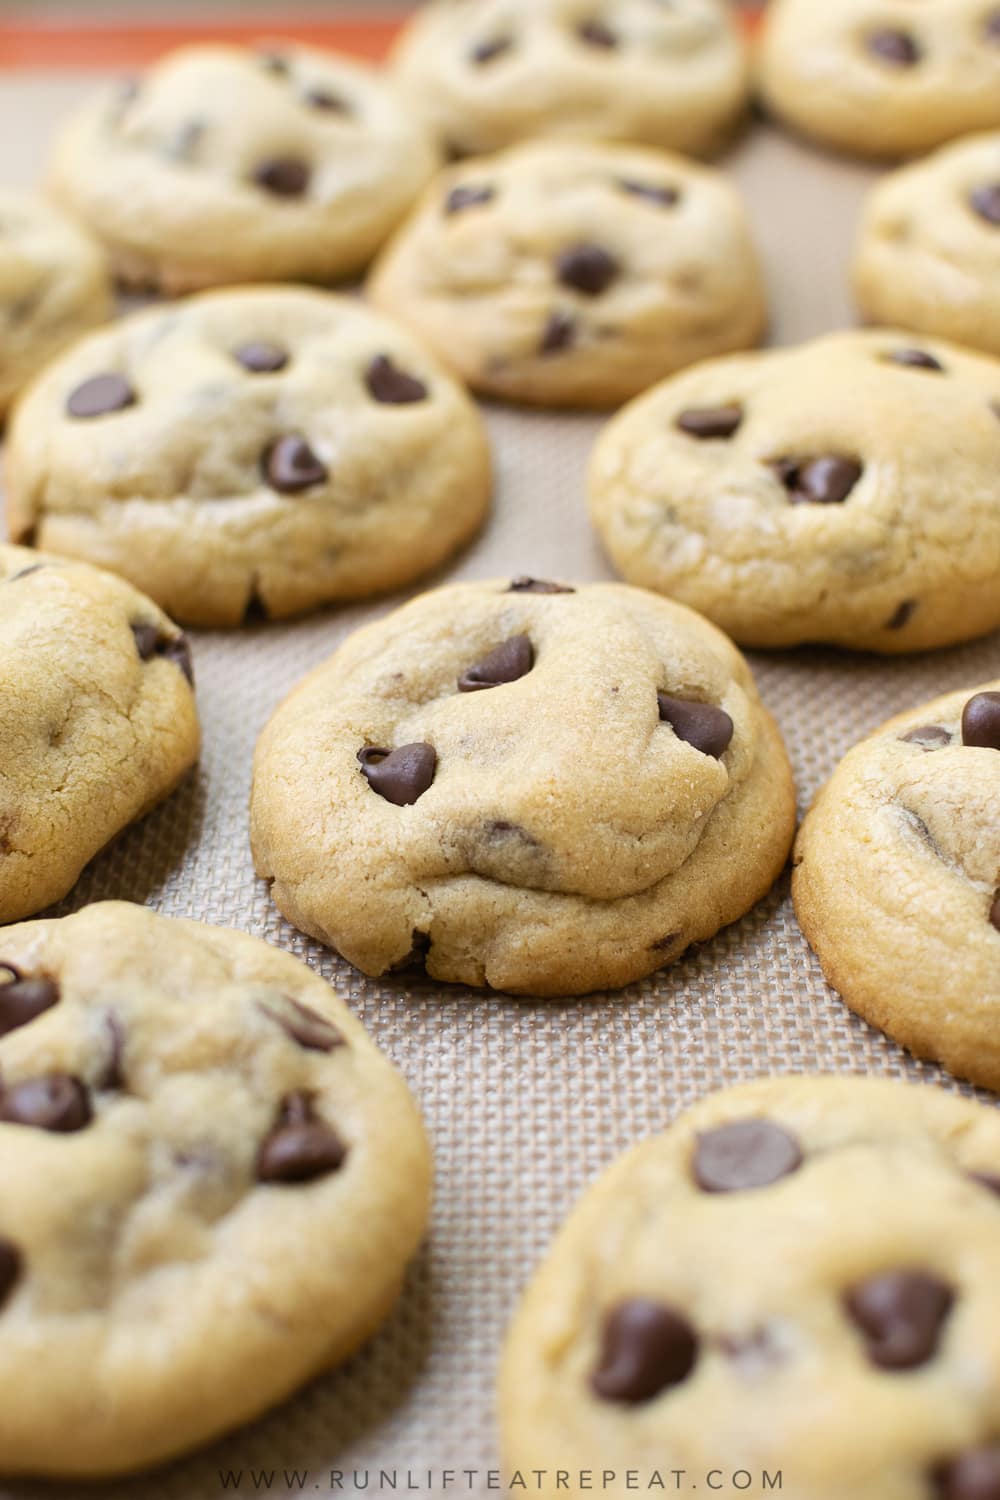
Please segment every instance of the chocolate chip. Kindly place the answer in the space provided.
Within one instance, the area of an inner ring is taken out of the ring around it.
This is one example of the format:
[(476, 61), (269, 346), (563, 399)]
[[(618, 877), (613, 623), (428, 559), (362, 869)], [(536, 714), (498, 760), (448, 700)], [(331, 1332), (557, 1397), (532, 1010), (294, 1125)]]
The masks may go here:
[(124, 1056), (125, 1034), (123, 1024), (116, 1013), (108, 1011), (104, 1017), (103, 1024), (107, 1042), (107, 1061), (97, 1087), (107, 1090), (120, 1090), (124, 1084), (123, 1060)]
[(405, 806), (414, 804), (433, 783), (437, 766), (437, 753), (431, 745), (423, 742), (415, 742), (398, 747), (390, 752), (379, 748), (365, 748), (358, 753), (362, 771), (373, 791), (394, 805)]
[(260, 1009), (280, 1026), (289, 1037), (305, 1049), (327, 1053), (344, 1044), (343, 1036), (333, 1024), (313, 1010), (288, 996), (283, 996), (282, 1000), (283, 1010), (262, 1003)]
[(13, 1243), (5, 1238), (0, 1238), (0, 1307), (5, 1303), (19, 1278), (22, 1268), (22, 1261), (21, 1254)]
[(997, 1173), (985, 1172), (970, 1173), (971, 1180), (984, 1187), (992, 1193), (1000, 1197), (1000, 1172)]
[(941, 726), (925, 725), (916, 728), (901, 736), (902, 742), (917, 744), (927, 750), (936, 749), (951, 743), (952, 735)]
[(121, 411), (135, 404), (138, 398), (130, 383), (117, 373), (104, 373), (87, 379), (71, 392), (65, 405), (69, 415), (78, 419), (89, 419)]
[(744, 414), (740, 406), (734, 404), (711, 408), (692, 408), (682, 411), (676, 419), (676, 426), (687, 435), (699, 439), (725, 439), (733, 436), (742, 424)]
[(275, 373), (285, 368), (290, 360), (286, 350), (273, 343), (260, 341), (247, 343), (233, 350), (233, 358), (250, 373)]
[(379, 354), (370, 363), (365, 378), (367, 387), (374, 400), (384, 404), (410, 404), (426, 400), (428, 393), (427, 386), (420, 380), (397, 367), (389, 356)]
[(732, 1122), (700, 1135), (694, 1152), (693, 1171), (696, 1182), (705, 1192), (718, 1193), (764, 1188), (795, 1172), (802, 1164), (802, 1152), (796, 1139), (780, 1126), (766, 1119), (746, 1119)]
[(303, 97), (304, 103), (311, 108), (325, 112), (343, 115), (349, 115), (353, 112), (350, 104), (342, 96), (323, 88), (318, 87), (306, 91)]
[(993, 225), (1000, 225), (1000, 183), (978, 187), (971, 192), (968, 201), (973, 210), (980, 218)]
[(993, 927), (1000, 932), (1000, 892), (998, 892), (995, 897), (990, 908), (989, 919)]
[(967, 746), (990, 748), (1000, 751), (1000, 692), (988, 691), (973, 696), (966, 704), (962, 716), (962, 743)]
[(323, 1122), (314, 1117), (308, 1096), (297, 1093), (285, 1097), (277, 1123), (260, 1148), (257, 1159), (257, 1179), (263, 1182), (294, 1183), (310, 1181), (338, 1170), (347, 1156), (346, 1149), (336, 1134)]
[(785, 486), (793, 503), (838, 504), (846, 500), (862, 476), (863, 468), (856, 460), (834, 456), (822, 456), (816, 458), (797, 460), (784, 459), (775, 461), (772, 466)]
[(675, 206), (679, 202), (681, 195), (679, 190), (671, 186), (662, 186), (634, 179), (618, 179), (617, 186), (627, 194), (644, 200), (658, 206), (667, 207)]
[(87, 1091), (80, 1080), (66, 1073), (54, 1072), (38, 1078), (27, 1080), (4, 1089), (0, 1097), (0, 1120), (7, 1123), (29, 1126), (54, 1132), (66, 1133), (78, 1131), (90, 1123), (92, 1112)]
[(498, 36), (483, 41), (475, 45), (469, 53), (470, 60), (479, 67), (491, 63), (511, 50), (513, 46), (513, 39), (508, 36)]
[(970, 1449), (942, 1467), (935, 1476), (939, 1500), (1000, 1500), (1000, 1443), (993, 1443), (977, 1449)]
[(911, 67), (919, 62), (921, 55), (919, 47), (913, 37), (907, 32), (897, 29), (885, 28), (871, 32), (867, 39), (867, 46), (870, 53), (879, 60), (893, 67)]
[(160, 656), (178, 666), (191, 685), (194, 681), (193, 666), (189, 641), (185, 634), (170, 638), (161, 637), (158, 626), (142, 623), (133, 623), (131, 627), (139, 657), (143, 661), (149, 661), (155, 656)]
[(953, 1290), (938, 1278), (922, 1272), (890, 1271), (872, 1277), (850, 1289), (844, 1299), (847, 1312), (865, 1335), (868, 1356), (872, 1363), (884, 1369), (912, 1369), (929, 1361), (936, 1353), (943, 1328), (954, 1302)]
[(928, 352), (915, 348), (901, 348), (891, 352), (885, 356), (886, 362), (909, 368), (939, 373), (944, 373), (944, 367), (939, 360)]
[(601, 1399), (634, 1405), (645, 1402), (685, 1380), (695, 1365), (699, 1344), (692, 1327), (680, 1312), (664, 1304), (645, 1298), (632, 1298), (618, 1304), (605, 1318), (598, 1363), (591, 1376), (591, 1387)]
[(607, 50), (615, 50), (619, 44), (619, 39), (616, 33), (602, 21), (596, 19), (581, 23), (576, 29), (576, 35), (581, 42), (590, 46)]
[(516, 681), (529, 673), (534, 665), (534, 650), (528, 635), (521, 634), (510, 638), (492, 651), (479, 662), (466, 670), (458, 680), (458, 691), (471, 692), (491, 688)]
[(53, 980), (42, 977), (25, 976), (11, 964), (0, 964), (11, 976), (10, 980), (0, 984), (0, 1037), (30, 1022), (59, 1002), (60, 995), (58, 986)]
[(540, 594), (544, 595), (567, 594), (572, 594), (576, 592), (575, 588), (568, 586), (543, 580), (539, 580), (528, 576), (520, 576), (512, 580), (507, 592)]
[(676, 736), (704, 754), (720, 759), (731, 742), (735, 725), (730, 715), (717, 706), (696, 701), (680, 699), (658, 691), (657, 695), (660, 720), (670, 724)]
[(494, 188), (488, 185), (465, 184), (454, 187), (449, 193), (445, 201), (444, 210), (447, 215), (454, 215), (473, 207), (483, 206), (493, 201), (496, 195)]
[(575, 343), (577, 330), (576, 320), (568, 313), (555, 311), (550, 316), (546, 324), (539, 347), (540, 354), (547, 355), (563, 351), (569, 348)]
[(918, 607), (918, 601), (910, 599), (902, 601), (887, 622), (885, 628), (891, 630), (899, 630), (904, 628), (912, 618)]
[(264, 475), (270, 485), (280, 493), (296, 493), (325, 482), (328, 477), (328, 470), (314, 452), (305, 439), (297, 435), (286, 435), (276, 440), (265, 452), (262, 465)]
[(556, 263), (558, 278), (561, 283), (591, 297), (602, 295), (621, 272), (620, 263), (600, 246), (592, 244), (578, 244), (567, 249), (560, 254)]
[(272, 195), (289, 198), (302, 196), (308, 190), (311, 174), (310, 164), (298, 157), (289, 156), (265, 160), (257, 165), (253, 172), (253, 182)]

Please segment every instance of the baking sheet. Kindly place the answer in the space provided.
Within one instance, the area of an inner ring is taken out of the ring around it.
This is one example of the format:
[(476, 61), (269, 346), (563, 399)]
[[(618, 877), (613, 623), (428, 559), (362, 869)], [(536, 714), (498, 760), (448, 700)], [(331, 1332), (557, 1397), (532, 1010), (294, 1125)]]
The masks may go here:
[[(210, 1500), (226, 1492), (226, 1472), (243, 1475), (237, 1494), (331, 1493), (331, 1470), (362, 1471), (395, 1470), (400, 1491), (439, 1493), (443, 1468), (478, 1471), (455, 1484), (461, 1493), (485, 1493), (497, 1460), (493, 1403), (494, 1367), (507, 1318), (533, 1266), (581, 1189), (625, 1147), (665, 1126), (678, 1111), (714, 1088), (770, 1073), (826, 1070), (914, 1078), (957, 1089), (933, 1067), (920, 1065), (848, 1013), (826, 984), (794, 921), (786, 877), (753, 913), (672, 968), (614, 996), (567, 1003), (528, 1003), (420, 982), (369, 981), (285, 924), (254, 877), (246, 838), (252, 744), (273, 708), (307, 670), (325, 658), (351, 629), (400, 603), (416, 589), (370, 605), (232, 633), (193, 634), (205, 747), (201, 765), (174, 797), (95, 861), (59, 914), (106, 897), (143, 901), (160, 911), (240, 928), (289, 948), (331, 980), (402, 1069), (422, 1103), (436, 1152), (439, 1188), (429, 1236), (394, 1315), (364, 1353), (255, 1425), (153, 1475), (85, 1491), (99, 1497)], [(758, 125), (727, 161), (749, 201), (773, 296), (773, 341), (792, 342), (853, 321), (844, 270), (862, 195), (874, 173), (807, 150)], [(524, 573), (591, 580), (611, 576), (588, 526), (583, 500), (584, 462), (602, 419), (525, 413), (493, 406), (487, 414), (497, 456), (498, 490), (493, 521), (475, 545), (432, 582)], [(791, 752), (802, 807), (848, 746), (890, 714), (963, 684), (971, 685), (1000, 674), (1000, 635), (988, 640), (924, 657), (881, 661), (821, 650), (751, 657), (765, 698), (781, 724)], [(96, 84), (94, 75), (0, 77), (0, 179), (28, 185), (39, 172), (51, 123)], [(0, 1484), (2, 1500), (72, 1493), (73, 1486)]]

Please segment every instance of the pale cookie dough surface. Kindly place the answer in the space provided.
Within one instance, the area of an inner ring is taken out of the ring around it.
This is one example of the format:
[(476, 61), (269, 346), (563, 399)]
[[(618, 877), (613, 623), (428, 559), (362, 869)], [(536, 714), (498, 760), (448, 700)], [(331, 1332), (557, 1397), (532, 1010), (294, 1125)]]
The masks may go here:
[(358, 632), (279, 707), (257, 744), (251, 814), (255, 863), (285, 917), (374, 976), (419, 958), (433, 978), (547, 997), (620, 987), (663, 966), (743, 913), (769, 889), (784, 863), (794, 827), (794, 796), (786, 752), (742, 658), (722, 635), (688, 610), (619, 585), (558, 586), (530, 580), (503, 580), (438, 589)]
[(742, 202), (721, 174), (674, 155), (639, 148), (566, 144), (533, 144), (450, 168), (431, 185), (418, 209), (378, 260), (369, 285), (373, 301), (413, 328), (476, 389), (512, 399), (554, 405), (611, 405), (630, 398), (655, 381), (701, 358), (754, 345), (762, 332), (767, 314), (761, 272)]
[(164, 799), (199, 756), (199, 732), (188, 643), (176, 626), (147, 598), (114, 576), (64, 559), (6, 545), (0, 547), (0, 887), (0, 923), (31, 915), (68, 893), (89, 860), (126, 827)]
[(994, 475), (1000, 456), (1000, 364), (951, 345), (895, 331), (837, 333), (803, 346), (708, 362), (658, 386), (614, 418), (598, 441), (588, 472), (591, 516), (614, 565), (629, 582), (662, 591), (703, 612), (744, 645), (770, 648), (820, 641), (888, 654), (915, 651), (974, 638), (1000, 625), (1000, 520)]
[(871, 322), (896, 325), (947, 338), (1000, 356), (1000, 135), (983, 135), (948, 146), (921, 162), (900, 169), (884, 178), (872, 191), (865, 208), (853, 270), (855, 294), (863, 314)]
[(993, 0), (937, 0), (914, 4), (912, 0), (771, 0), (759, 52), (759, 81), (766, 103), (793, 128), (839, 149), (868, 156), (904, 156), (929, 150), (959, 135), (1000, 126), (1000, 6)]
[(828, 978), (851, 1008), (920, 1057), (933, 1057), (957, 1076), (1000, 1090), (1000, 682), (952, 693), (893, 719), (849, 752), (818, 796), (799, 833), (793, 889), (797, 917)]
[(265, 52), (218, 45), (188, 47), (171, 53), (138, 79), (105, 89), (64, 125), (49, 166), (51, 191), (106, 243), (117, 271), (126, 281), (174, 293), (223, 283), (274, 280), (334, 281), (359, 271), (398, 222), (435, 167), (438, 154), (393, 87), (368, 66), (346, 57), (290, 44), (276, 44)]
[[(995, 1110), (933, 1090), (874, 1080), (804, 1077), (770, 1079), (709, 1096), (669, 1128), (625, 1155), (586, 1193), (553, 1244), (511, 1325), (502, 1368), (500, 1406), (507, 1469), (548, 1471), (539, 1495), (559, 1494), (555, 1470), (613, 1472), (604, 1492), (616, 1498), (649, 1487), (649, 1475), (660, 1473), (662, 1490), (712, 1490), (761, 1500), (778, 1491), (799, 1500), (993, 1500), (1000, 1480), (1000, 1119)], [(645, 1480), (628, 1485), (629, 1470)]]
[(430, 1187), (430, 1155), (419, 1114), (404, 1083), (328, 985), (293, 957), (237, 931), (164, 918), (126, 903), (101, 903), (66, 918), (25, 924), (0, 933), (0, 1150), (4, 1186), (0, 1220), (0, 1463), (4, 1471), (94, 1477), (153, 1464), (244, 1422), (356, 1350), (386, 1315), (425, 1225)]
[(109, 318), (112, 310), (110, 278), (102, 252), (83, 230), (42, 199), (0, 189), (0, 420), (16, 395), (47, 361), (81, 334)]
[(575, 140), (622, 140), (699, 153), (718, 147), (742, 112), (748, 92), (747, 54), (738, 23), (721, 0), (614, 0), (439, 0), (421, 7), (395, 49), (395, 74), (406, 96), (444, 146), (462, 155), (493, 151), (522, 140), (549, 135)]
[(365, 596), (400, 585), (445, 559), (481, 525), (492, 489), (490, 455), (482, 421), (467, 395), (407, 334), (351, 299), (299, 288), (257, 287), (217, 292), (140, 312), (78, 344), (44, 373), (21, 402), (10, 430), (6, 467), (9, 524), (14, 537), (102, 564), (128, 577), (177, 617), (196, 624), (234, 625), (249, 611), (282, 617), (327, 602)]

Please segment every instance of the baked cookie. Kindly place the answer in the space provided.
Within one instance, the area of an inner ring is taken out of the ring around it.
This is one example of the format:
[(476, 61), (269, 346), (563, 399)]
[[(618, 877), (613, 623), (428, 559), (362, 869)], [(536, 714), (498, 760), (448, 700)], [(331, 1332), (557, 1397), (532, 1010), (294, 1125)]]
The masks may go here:
[(81, 334), (110, 317), (112, 309), (110, 276), (102, 253), (84, 231), (42, 199), (0, 189), (0, 420), (19, 391), (47, 361)]
[(487, 152), (542, 135), (578, 140), (622, 140), (699, 153), (719, 147), (743, 110), (748, 92), (747, 54), (739, 25), (722, 0), (531, 0), (434, 0), (421, 8), (405, 30), (394, 54), (395, 74), (407, 97), (445, 147), (457, 155)]
[(201, 625), (235, 625), (247, 615), (285, 616), (327, 602), (365, 596), (400, 585), (442, 561), (477, 530), (488, 508), (491, 485), (490, 456), (483, 423), (468, 397), (407, 335), (349, 298), (299, 288), (255, 287), (212, 293), (175, 305), (150, 308), (82, 341), (47, 369), (20, 404), (9, 435), (6, 466), (8, 519), (13, 537), (102, 564), (128, 577), (177, 617)]
[(0, 933), (0, 1164), (4, 1185), (0, 1224), (0, 1464), (4, 1472), (93, 1478), (152, 1465), (243, 1423), (289, 1395), (314, 1374), (343, 1360), (373, 1333), (390, 1308), (426, 1221), (430, 1182), (429, 1152), (419, 1113), (405, 1085), (340, 999), (301, 962), (244, 933), (159, 916), (142, 907), (109, 901), (66, 918), (28, 923)]
[(255, 863), (285, 917), (373, 976), (420, 959), (432, 978), (538, 996), (569, 995), (622, 986), (662, 967), (748, 910), (769, 889), (784, 864), (794, 829), (794, 793), (785, 749), (742, 657), (715, 628), (684, 608), (617, 584), (569, 585), (522, 578), (440, 588), (356, 633), (279, 707), (258, 742), (250, 807)]
[(766, 103), (791, 126), (834, 147), (867, 156), (883, 157), (918, 154), (964, 133), (1000, 126), (1000, 5), (994, 0), (938, 0), (914, 5), (913, 0), (770, 0), (759, 53), (759, 81)]
[(995, 1500), (1000, 1488), (1000, 1121), (997, 1111), (940, 1091), (867, 1078), (771, 1078), (706, 1098), (664, 1133), (627, 1153), (588, 1191), (558, 1236), (515, 1317), (506, 1346), (499, 1391), (507, 1471), (547, 1470), (534, 1492), (545, 1500), (566, 1492), (556, 1472), (594, 1470), (595, 1488), (616, 1499), (641, 1489), (717, 1491), (762, 1500), (780, 1491), (796, 1500)]
[(1000, 1091), (1000, 679), (980, 688), (957, 691), (892, 719), (849, 752), (813, 804), (799, 835), (793, 889), (797, 917), (828, 978), (850, 1007), (917, 1055), (935, 1059), (957, 1075)]
[(639, 148), (544, 143), (520, 147), (497, 157), (466, 163), (443, 173), (377, 263), (368, 287), (374, 302), (412, 327), (475, 388), (487, 393), (541, 404), (606, 405), (622, 402), (668, 374), (701, 358), (754, 345), (767, 316), (761, 272), (741, 200), (721, 174), (678, 157)]
[(199, 756), (199, 732), (188, 643), (179, 630), (150, 600), (119, 579), (88, 566), (4, 544), (0, 548), (0, 832), (0, 924), (34, 914), (70, 891), (86, 864), (121, 831), (166, 797)]
[(591, 517), (617, 569), (628, 581), (669, 594), (706, 614), (743, 645), (775, 648), (817, 641), (889, 654), (921, 650), (973, 638), (1000, 626), (1000, 519), (994, 475), (1000, 452), (1000, 364), (950, 345), (884, 330), (833, 334), (804, 346), (709, 362), (662, 384), (615, 417), (596, 444), (589, 475)]
[(1000, 135), (978, 136), (943, 149), (930, 158), (887, 175), (873, 190), (866, 205), (854, 266), (854, 288), (861, 309), (868, 321), (892, 324), (949, 338), (1000, 356)]
[(49, 188), (107, 244), (117, 274), (126, 282), (173, 293), (231, 282), (277, 280), (333, 281), (360, 271), (434, 171), (439, 157), (419, 123), (380, 75), (357, 60), (284, 42), (278, 48), (259, 52), (223, 45), (198, 45), (171, 52), (140, 78), (103, 90), (66, 124), (56, 144), (49, 172)]

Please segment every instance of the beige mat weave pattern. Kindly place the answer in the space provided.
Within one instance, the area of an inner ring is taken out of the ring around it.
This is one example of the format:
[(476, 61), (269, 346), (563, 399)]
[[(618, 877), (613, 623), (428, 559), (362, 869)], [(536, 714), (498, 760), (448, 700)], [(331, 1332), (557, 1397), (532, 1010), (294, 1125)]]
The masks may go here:
[[(109, 896), (144, 901), (160, 911), (238, 927), (290, 948), (333, 981), (403, 1071), (422, 1102), (437, 1154), (438, 1191), (430, 1237), (394, 1316), (364, 1354), (255, 1426), (152, 1476), (86, 1492), (110, 1499), (208, 1500), (225, 1493), (220, 1473), (243, 1470), (242, 1495), (257, 1493), (249, 1472), (276, 1470), (269, 1494), (330, 1493), (330, 1470), (396, 1469), (402, 1471), (423, 1471), (447, 1468), (480, 1470), (471, 1492), (486, 1492), (486, 1470), (497, 1462), (491, 1393), (496, 1355), (512, 1304), (556, 1227), (585, 1184), (630, 1143), (663, 1127), (682, 1108), (713, 1088), (771, 1072), (832, 1071), (915, 1077), (954, 1088), (850, 1016), (824, 981), (793, 920), (786, 880), (752, 914), (677, 966), (616, 996), (564, 1004), (515, 1002), (421, 983), (370, 982), (283, 924), (253, 873), (247, 845), (247, 802), (253, 741), (273, 708), (304, 672), (325, 658), (351, 628), (399, 599), (290, 624), (195, 637), (198, 694), (206, 738), (202, 766), (175, 797), (96, 861), (60, 912)], [(788, 342), (852, 321), (843, 268), (867, 174), (759, 132), (737, 150), (731, 163), (751, 205), (771, 284), (776, 342)], [(494, 409), (488, 413), (500, 472), (495, 516), (485, 535), (442, 580), (522, 573), (584, 579), (610, 576), (587, 525), (582, 499), (583, 466), (600, 421)], [(890, 714), (946, 690), (1000, 674), (1000, 637), (924, 658), (882, 662), (821, 651), (753, 658), (760, 685), (787, 736), (803, 806), (849, 744)], [(26, 119), (41, 134), (60, 91), (44, 81), (13, 79), (0, 85), (0, 145), (9, 177), (28, 179), (41, 155), (40, 138), (24, 144)], [(0, 1484), (0, 1500), (67, 1493), (67, 1487)], [(281, 1476), (284, 1469), (310, 1472), (304, 1490)]]

